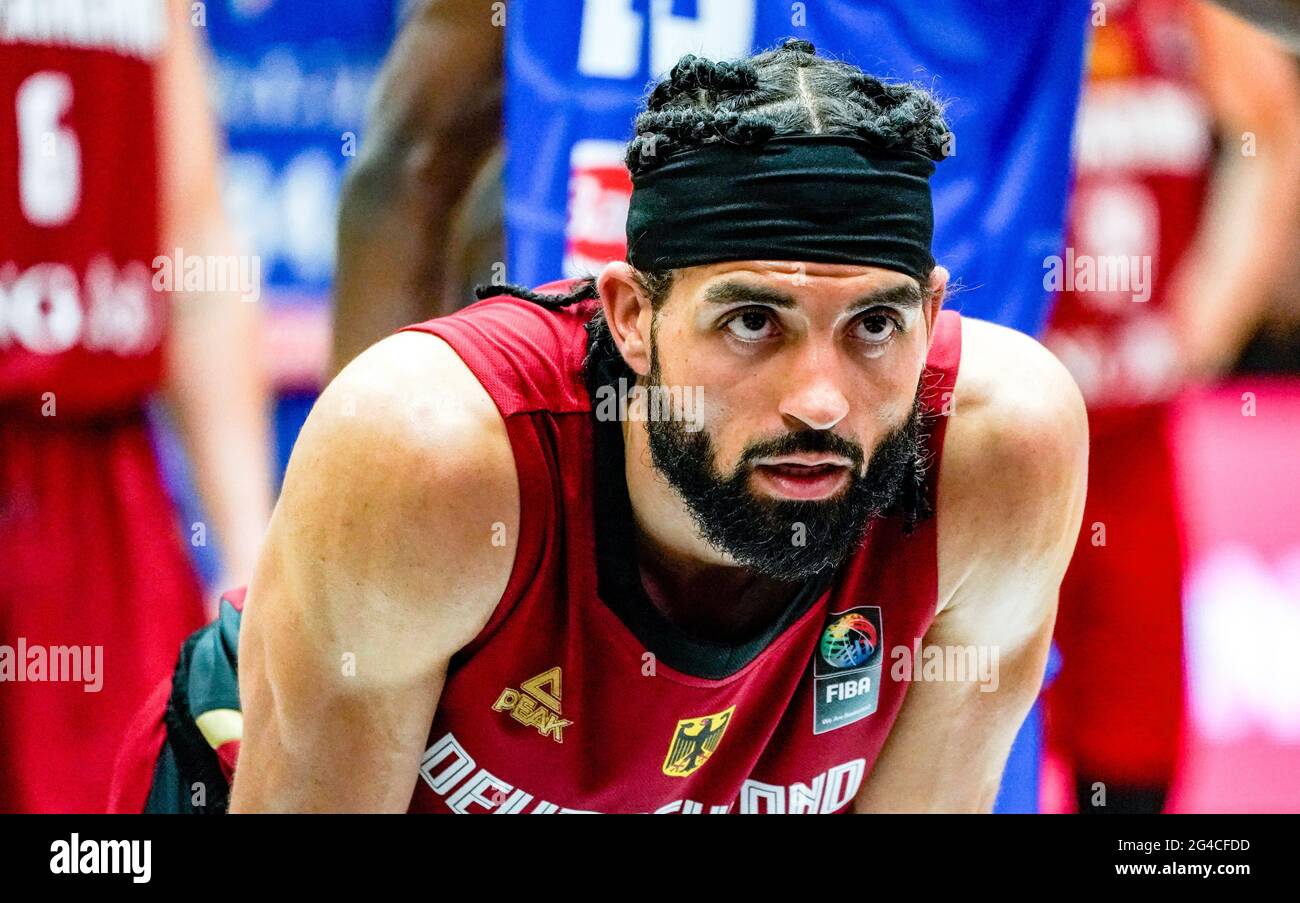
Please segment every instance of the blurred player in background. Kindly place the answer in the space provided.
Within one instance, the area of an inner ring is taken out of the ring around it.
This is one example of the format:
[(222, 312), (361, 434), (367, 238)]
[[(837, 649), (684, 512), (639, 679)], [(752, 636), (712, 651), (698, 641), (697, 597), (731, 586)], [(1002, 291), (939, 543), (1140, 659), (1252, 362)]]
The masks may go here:
[(1090, 73), (1077, 132), (1077, 186), (1071, 203), (1069, 248), (1053, 278), (1060, 293), (1046, 340), (1076, 377), (1089, 405), (1092, 442), (1088, 501), (1077, 550), (1063, 587), (1056, 635), (1065, 663), (1051, 697), (1051, 740), (1074, 770), (1077, 802), (1081, 812), (1153, 812), (1162, 810), (1177, 769), (1184, 711), (1181, 602), (1183, 563), (1178, 495), (1168, 434), (1172, 399), (1188, 378), (1214, 376), (1235, 360), (1288, 263), (1300, 197), (1300, 95), (1295, 64), (1272, 39), (1215, 6), (1181, 0), (1133, 0), (1106, 4), (1107, 23), (1093, 30)]
[[(127, 721), (153, 686), (172, 671), (177, 644), (205, 619), (202, 594), (159, 471), (144, 410), (150, 398), (165, 387), (211, 519), (187, 538), (220, 543), (229, 582), (248, 578), (269, 512), (267, 421), (259, 362), (258, 306), (245, 299), (256, 284), (221, 284), (203, 275), (172, 298), (157, 289), (184, 289), (187, 262), (229, 264), (234, 248), (218, 200), (218, 152), (189, 2), (156, 0), (11, 1), (0, 5), (0, 321), (0, 644), (27, 651), (0, 685), (0, 811), (98, 811), (106, 805), (111, 764)], [(87, 650), (81, 681), (60, 679), (53, 662), (70, 647)], [(169, 257), (170, 274), (155, 259)]]

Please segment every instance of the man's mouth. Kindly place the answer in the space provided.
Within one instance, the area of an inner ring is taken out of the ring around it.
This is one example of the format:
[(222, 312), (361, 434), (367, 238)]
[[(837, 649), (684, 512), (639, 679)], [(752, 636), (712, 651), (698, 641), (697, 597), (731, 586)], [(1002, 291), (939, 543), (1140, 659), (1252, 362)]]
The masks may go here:
[(850, 477), (850, 464), (841, 457), (823, 455), (807, 456), (784, 456), (772, 459), (760, 459), (755, 463), (754, 471), (759, 481), (769, 493), (791, 500), (818, 500), (832, 497), (844, 488)]

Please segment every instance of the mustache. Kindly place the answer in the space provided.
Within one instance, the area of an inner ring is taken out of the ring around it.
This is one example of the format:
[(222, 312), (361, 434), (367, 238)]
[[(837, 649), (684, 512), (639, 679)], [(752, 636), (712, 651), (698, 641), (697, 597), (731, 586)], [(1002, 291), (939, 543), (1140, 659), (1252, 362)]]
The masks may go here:
[(855, 472), (860, 472), (866, 456), (861, 445), (832, 432), (816, 430), (803, 430), (768, 439), (749, 443), (742, 452), (738, 464), (738, 469), (750, 466), (755, 459), (800, 453), (837, 455), (849, 459)]

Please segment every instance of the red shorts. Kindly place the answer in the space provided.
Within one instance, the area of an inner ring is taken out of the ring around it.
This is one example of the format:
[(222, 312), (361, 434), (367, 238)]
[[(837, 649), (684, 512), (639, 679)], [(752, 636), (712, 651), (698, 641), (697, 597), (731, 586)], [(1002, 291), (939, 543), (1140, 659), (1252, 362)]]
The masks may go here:
[[(26, 649), (25, 679), (0, 681), (0, 811), (51, 812), (104, 812), (112, 766), (129, 721), (159, 683), (170, 675), (180, 643), (203, 622), (202, 594), (161, 478), (147, 425), (141, 413), (110, 422), (74, 422), (70, 418), (22, 419), (0, 412), (0, 646)], [(38, 659), (45, 659), (44, 675), (33, 667)]]
[(1124, 785), (1166, 785), (1172, 781), (1181, 746), (1184, 711), (1184, 676), (1181, 603), (1184, 550), (1171, 451), (1167, 434), (1168, 409), (1163, 407), (1093, 418), (1088, 497), (1077, 547), (1061, 590), (1055, 638), (1063, 658), (1062, 671), (1048, 693), (1048, 742), (1079, 776)]

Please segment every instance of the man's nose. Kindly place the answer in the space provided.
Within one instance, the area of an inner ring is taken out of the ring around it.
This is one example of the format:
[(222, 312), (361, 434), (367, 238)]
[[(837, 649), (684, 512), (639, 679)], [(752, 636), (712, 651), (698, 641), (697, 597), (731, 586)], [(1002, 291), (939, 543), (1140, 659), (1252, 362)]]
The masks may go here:
[(840, 386), (841, 375), (834, 353), (817, 350), (809, 350), (801, 356), (797, 366), (792, 369), (788, 376), (790, 383), (781, 400), (780, 411), (783, 416), (796, 420), (806, 428), (817, 430), (833, 429), (847, 415), (849, 408), (848, 401)]

